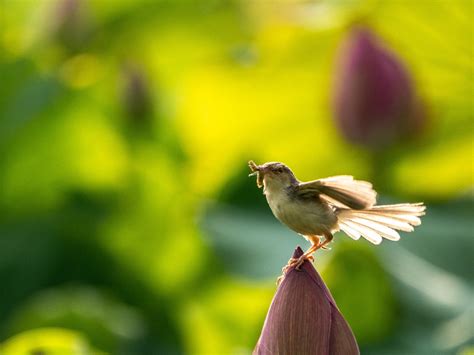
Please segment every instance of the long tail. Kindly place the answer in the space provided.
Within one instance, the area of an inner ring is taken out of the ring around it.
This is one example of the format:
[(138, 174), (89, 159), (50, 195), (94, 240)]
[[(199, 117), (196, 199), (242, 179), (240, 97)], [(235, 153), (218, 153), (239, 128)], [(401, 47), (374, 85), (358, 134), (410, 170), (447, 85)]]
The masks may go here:
[(356, 240), (363, 237), (374, 244), (380, 244), (383, 238), (395, 241), (399, 240), (400, 236), (396, 230), (408, 232), (414, 231), (414, 226), (420, 225), (421, 221), (419, 217), (425, 214), (425, 207), (423, 203), (407, 203), (401, 204), (374, 206), (365, 210), (354, 210), (341, 208), (337, 210), (339, 228), (350, 237)]

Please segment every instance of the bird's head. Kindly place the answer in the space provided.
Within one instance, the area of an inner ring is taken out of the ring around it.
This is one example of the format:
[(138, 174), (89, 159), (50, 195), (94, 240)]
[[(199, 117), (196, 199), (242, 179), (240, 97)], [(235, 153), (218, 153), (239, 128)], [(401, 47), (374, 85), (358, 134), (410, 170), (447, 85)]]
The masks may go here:
[(260, 165), (256, 165), (253, 161), (249, 161), (249, 166), (252, 172), (249, 176), (257, 175), (257, 185), (259, 188), (263, 186), (265, 187), (265, 190), (272, 189), (281, 189), (286, 188), (298, 182), (295, 176), (289, 167), (282, 163), (278, 162), (268, 162), (264, 164)]

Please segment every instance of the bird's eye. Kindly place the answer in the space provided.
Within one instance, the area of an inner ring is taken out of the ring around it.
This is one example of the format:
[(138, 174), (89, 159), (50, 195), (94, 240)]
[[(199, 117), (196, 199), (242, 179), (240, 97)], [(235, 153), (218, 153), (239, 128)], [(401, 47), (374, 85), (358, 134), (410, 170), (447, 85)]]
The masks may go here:
[(283, 168), (280, 167), (275, 170), (277, 173), (282, 173), (283, 172)]

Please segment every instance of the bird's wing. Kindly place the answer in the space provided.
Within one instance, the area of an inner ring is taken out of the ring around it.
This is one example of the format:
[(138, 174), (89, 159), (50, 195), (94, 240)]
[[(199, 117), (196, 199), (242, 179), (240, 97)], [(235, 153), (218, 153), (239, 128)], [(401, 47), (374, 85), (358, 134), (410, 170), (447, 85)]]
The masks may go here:
[(306, 182), (300, 183), (297, 189), (297, 193), (302, 196), (307, 196), (312, 194), (319, 195), (324, 198), (330, 203), (336, 206), (339, 204), (346, 206), (353, 209), (364, 209), (372, 207), (376, 202), (376, 193), (372, 188), (372, 184), (365, 181), (354, 180), (352, 176), (343, 175), (345, 176), (337, 176)]

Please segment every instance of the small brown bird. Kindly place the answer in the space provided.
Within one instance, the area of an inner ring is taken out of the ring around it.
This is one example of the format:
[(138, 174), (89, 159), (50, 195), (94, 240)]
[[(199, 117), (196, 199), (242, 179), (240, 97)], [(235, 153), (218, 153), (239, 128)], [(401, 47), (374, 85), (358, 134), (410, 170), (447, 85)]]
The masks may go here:
[(306, 182), (300, 182), (285, 164), (278, 162), (269, 162), (259, 166), (250, 160), (249, 165), (252, 172), (249, 176), (257, 175), (257, 187), (262, 188), (268, 203), (275, 217), (284, 224), (310, 241), (312, 245), (299, 259), (290, 259), (289, 266), (299, 267), (307, 259), (312, 259), (312, 254), (320, 248), (324, 248), (333, 238), (333, 233), (341, 230), (350, 237), (356, 240), (362, 236), (373, 244), (380, 244), (384, 238), (395, 241), (399, 240), (400, 236), (396, 230), (410, 232), (414, 230), (413, 226), (421, 225), (420, 216), (425, 214), (425, 207), (423, 203), (408, 203), (376, 206), (376, 193), (369, 182), (354, 180), (352, 176), (337, 176)]

